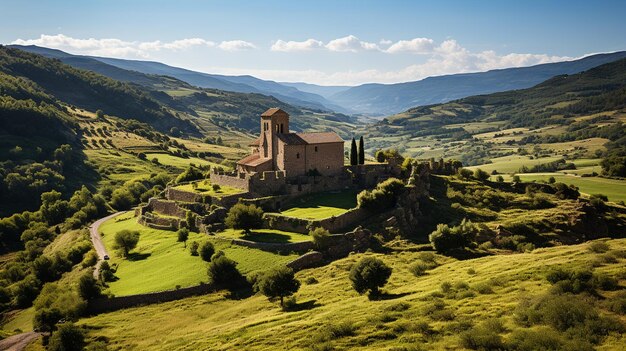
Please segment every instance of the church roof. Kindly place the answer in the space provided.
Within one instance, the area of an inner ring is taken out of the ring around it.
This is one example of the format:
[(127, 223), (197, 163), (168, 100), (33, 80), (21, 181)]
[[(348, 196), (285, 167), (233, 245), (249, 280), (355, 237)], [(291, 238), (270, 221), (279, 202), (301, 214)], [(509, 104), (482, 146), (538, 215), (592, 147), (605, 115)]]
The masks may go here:
[(259, 137), (257, 138), (248, 144), (248, 146), (259, 146), (260, 144), (260, 142), (261, 138)]
[(279, 108), (270, 108), (262, 114), (260, 115), (263, 117), (269, 117), (279, 113), (287, 114), (286, 112)]
[(287, 145), (303, 145), (312, 144), (335, 143), (344, 142), (336, 133), (332, 132), (324, 132), (320, 133), (280, 133), (275, 135)]
[(269, 162), (272, 160), (270, 159), (263, 159), (261, 158), (259, 153), (254, 153), (238, 161), (237, 164), (241, 165), (252, 166), (258, 166), (264, 163)]

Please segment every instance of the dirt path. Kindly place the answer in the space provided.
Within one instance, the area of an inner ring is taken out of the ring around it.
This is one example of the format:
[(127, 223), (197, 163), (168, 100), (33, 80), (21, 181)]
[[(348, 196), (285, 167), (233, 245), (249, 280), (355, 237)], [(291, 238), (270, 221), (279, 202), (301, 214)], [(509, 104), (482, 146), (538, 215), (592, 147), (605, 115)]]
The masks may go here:
[(13, 351), (20, 351), (25, 349), (28, 344), (37, 338), (42, 335), (42, 333), (36, 332), (28, 332), (14, 335), (0, 341), (0, 350)]
[(118, 212), (100, 219), (96, 221), (89, 227), (90, 231), (90, 237), (93, 245), (97, 253), (98, 257), (98, 261), (95, 267), (94, 272), (94, 277), (98, 278), (99, 274), (99, 270), (100, 266), (104, 259), (104, 256), (108, 254), (104, 245), (101, 237), (98, 231), (100, 225), (106, 221), (126, 212)]

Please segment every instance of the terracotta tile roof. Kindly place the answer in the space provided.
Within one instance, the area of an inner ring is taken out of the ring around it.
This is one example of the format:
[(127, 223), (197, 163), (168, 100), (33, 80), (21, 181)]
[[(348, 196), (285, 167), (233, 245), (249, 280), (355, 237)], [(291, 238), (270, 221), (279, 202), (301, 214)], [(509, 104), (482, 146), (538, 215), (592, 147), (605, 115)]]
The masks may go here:
[(248, 144), (248, 146), (259, 146), (260, 144), (260, 139), (261, 139), (259, 136), (258, 138)]
[(297, 136), (303, 140), (308, 144), (336, 143), (343, 142), (345, 141), (334, 132), (322, 132), (320, 133), (297, 133)]
[(314, 144), (331, 143), (335, 143), (344, 142), (336, 133), (332, 132), (325, 132), (321, 133), (289, 133), (277, 134), (277, 137), (288, 145), (299, 145)]
[(263, 117), (269, 117), (275, 114), (281, 112), (279, 113), (287, 114), (286, 112), (279, 108), (270, 108), (262, 114), (260, 115)]
[(252, 166), (257, 166), (267, 162), (271, 162), (271, 159), (262, 159), (258, 153), (254, 153), (238, 161), (237, 164), (241, 165)]
[(298, 134), (294, 133), (278, 133), (276, 135), (278, 139), (284, 142), (288, 145), (303, 145), (307, 144), (307, 142), (301, 138)]

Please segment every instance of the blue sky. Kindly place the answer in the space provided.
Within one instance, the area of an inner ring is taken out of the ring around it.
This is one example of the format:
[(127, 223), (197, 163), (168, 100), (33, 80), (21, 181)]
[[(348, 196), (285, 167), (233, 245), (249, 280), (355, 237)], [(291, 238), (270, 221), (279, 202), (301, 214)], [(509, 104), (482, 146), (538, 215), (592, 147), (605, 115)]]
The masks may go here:
[(336, 1), (130, 1), (55, 1), (1, 0), (0, 43), (33, 44), (57, 48), (72, 53), (158, 61), (177, 66), (211, 73), (250, 74), (263, 78), (284, 81), (303, 81), (325, 85), (342, 84), (351, 85), (372, 82), (389, 83), (421, 79), (427, 76), (519, 66), (577, 58), (590, 53), (626, 50), (626, 1)]

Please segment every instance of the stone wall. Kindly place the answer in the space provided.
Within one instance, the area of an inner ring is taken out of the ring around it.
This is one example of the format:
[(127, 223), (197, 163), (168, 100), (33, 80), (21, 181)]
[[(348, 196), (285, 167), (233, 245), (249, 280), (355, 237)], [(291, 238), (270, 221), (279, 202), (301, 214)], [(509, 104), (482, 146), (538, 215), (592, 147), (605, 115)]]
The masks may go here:
[(199, 284), (201, 285), (173, 290), (143, 294), (106, 298), (100, 298), (89, 301), (87, 307), (87, 313), (92, 315), (107, 312), (109, 312), (132, 307), (177, 300), (188, 297), (206, 294), (216, 290), (214, 286), (209, 284)]
[(297, 252), (299, 253), (306, 252), (313, 249), (315, 245), (312, 241), (308, 241), (291, 243), (272, 243), (258, 242), (241, 239), (235, 239), (219, 237), (215, 237), (216, 239), (230, 242), (231, 244), (245, 247), (257, 249), (265, 251), (274, 252), (283, 252), (281, 253)]
[(184, 191), (175, 189), (170, 187), (166, 188), (166, 197), (168, 200), (184, 202), (198, 202), (202, 201), (202, 197), (198, 194), (191, 192)]
[(290, 268), (292, 268), (295, 272), (303, 269), (308, 268), (319, 266), (324, 263), (324, 256), (321, 252), (315, 251), (310, 252), (306, 253), (290, 262), (285, 265)]
[(160, 214), (182, 218), (185, 218), (186, 210), (180, 207), (176, 202), (167, 200), (163, 200), (154, 198), (151, 198), (148, 203), (147, 208), (150, 212), (155, 212)]
[(250, 191), (250, 184), (249, 175), (244, 173), (240, 173), (234, 172), (228, 173), (218, 169), (213, 168), (210, 173), (210, 179), (211, 183), (225, 186), (229, 186), (246, 190), (246, 191)]
[(321, 227), (326, 229), (332, 233), (337, 233), (343, 230), (350, 229), (350, 227), (355, 225), (367, 218), (370, 214), (366, 211), (359, 208), (355, 208), (340, 215), (318, 220), (310, 220), (285, 216), (280, 214), (270, 213), (264, 214), (264, 226), (267, 228), (293, 232), (307, 234), (313, 228)]

